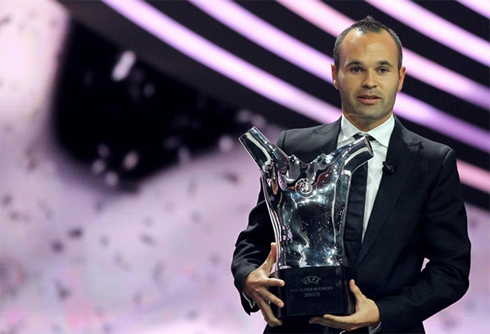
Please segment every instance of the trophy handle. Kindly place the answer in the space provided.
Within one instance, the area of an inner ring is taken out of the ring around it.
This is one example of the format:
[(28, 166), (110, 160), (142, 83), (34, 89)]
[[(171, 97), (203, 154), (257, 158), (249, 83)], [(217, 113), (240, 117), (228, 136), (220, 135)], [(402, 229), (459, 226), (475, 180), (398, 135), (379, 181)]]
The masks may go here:
[(262, 172), (263, 173), (267, 173), (273, 162), (279, 166), (288, 166), (289, 158), (281, 149), (271, 142), (254, 126), (239, 138), (240, 141), (254, 160)]

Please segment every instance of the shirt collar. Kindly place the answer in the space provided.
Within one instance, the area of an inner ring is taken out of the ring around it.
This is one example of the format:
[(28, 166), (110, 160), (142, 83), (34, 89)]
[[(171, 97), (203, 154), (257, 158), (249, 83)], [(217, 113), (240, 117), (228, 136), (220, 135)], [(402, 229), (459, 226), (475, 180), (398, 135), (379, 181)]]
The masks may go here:
[[(374, 138), (375, 138), (377, 142), (386, 147), (388, 147), (391, 135), (395, 125), (394, 115), (392, 114), (389, 119), (382, 124), (371, 130), (366, 133)], [(341, 129), (339, 135), (338, 142), (343, 141), (353, 136), (358, 133), (367, 134), (355, 127), (350, 121), (345, 118), (342, 113), (341, 120)]]

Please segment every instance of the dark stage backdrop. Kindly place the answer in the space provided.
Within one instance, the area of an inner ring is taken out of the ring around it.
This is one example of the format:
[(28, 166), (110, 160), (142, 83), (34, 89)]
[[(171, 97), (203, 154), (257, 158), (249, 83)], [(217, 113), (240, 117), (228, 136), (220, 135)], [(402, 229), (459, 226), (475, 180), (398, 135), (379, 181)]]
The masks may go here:
[(404, 45), (404, 64), (408, 69), (403, 92), (398, 96), (395, 112), (409, 128), (427, 137), (447, 144), (456, 149), (459, 158), (458, 165), (462, 180), (465, 200), (488, 210), (490, 188), (489, 163), (490, 140), (489, 127), (490, 98), (489, 79), (490, 53), (488, 11), (483, 1), (297, 1), (293, 0), (271, 1), (175, 1), (103, 0), (99, 1), (61, 1), (77, 21), (113, 42), (123, 50), (131, 50), (141, 60), (187, 87), (236, 109), (246, 109), (265, 116), (268, 120), (285, 127), (300, 127), (333, 120), (340, 115), (338, 93), (331, 84), (330, 67), (335, 36), (352, 22), (370, 15), (391, 27), (398, 33)]

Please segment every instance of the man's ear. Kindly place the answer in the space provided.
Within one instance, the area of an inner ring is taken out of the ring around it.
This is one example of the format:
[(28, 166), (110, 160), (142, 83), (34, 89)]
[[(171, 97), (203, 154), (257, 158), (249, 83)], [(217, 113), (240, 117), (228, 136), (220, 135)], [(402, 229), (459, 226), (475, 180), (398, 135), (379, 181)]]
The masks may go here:
[(397, 89), (399, 91), (401, 91), (403, 86), (406, 70), (406, 68), (405, 67), (401, 67), (399, 71), (399, 81)]
[(337, 74), (337, 70), (334, 64), (331, 64), (331, 70), (333, 82), (334, 87), (338, 90)]

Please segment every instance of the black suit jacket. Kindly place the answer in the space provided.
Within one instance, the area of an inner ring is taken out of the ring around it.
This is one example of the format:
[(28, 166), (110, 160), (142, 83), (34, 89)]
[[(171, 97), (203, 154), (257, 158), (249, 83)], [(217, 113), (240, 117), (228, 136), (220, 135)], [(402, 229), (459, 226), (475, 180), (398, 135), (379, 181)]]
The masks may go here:
[[(467, 232), (467, 219), (460, 191), (460, 184), (454, 151), (446, 146), (429, 140), (409, 131), (396, 119), (387, 154), (386, 160), (393, 165), (395, 173), (383, 175), (355, 268), (357, 272), (357, 284), (365, 295), (376, 302), (380, 312), (383, 333), (425, 333), (421, 322), (461, 298), (469, 286), (470, 244)], [(241, 295), (244, 280), (248, 274), (262, 264), (270, 250), (270, 243), (275, 240), (266, 204), (261, 193), (257, 206), (251, 211), (247, 228), (241, 232), (236, 243), (232, 266), (235, 284)], [(303, 161), (311, 161), (322, 153), (328, 154), (336, 149), (338, 134), (340, 130), (340, 121), (304, 129), (285, 130), (279, 137), (278, 144), (288, 155), (295, 155)], [(304, 324), (300, 332), (323, 332), (321, 327)], [(282, 328), (266, 329), (266, 331), (287, 333), (299, 331), (286, 325)], [(242, 295), (242, 305), (248, 313), (259, 310), (251, 307)], [(430, 260), (422, 271), (424, 258)]]

